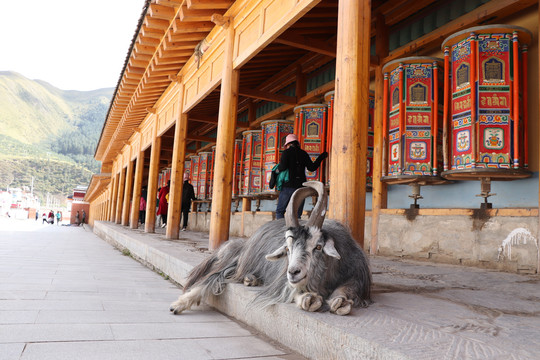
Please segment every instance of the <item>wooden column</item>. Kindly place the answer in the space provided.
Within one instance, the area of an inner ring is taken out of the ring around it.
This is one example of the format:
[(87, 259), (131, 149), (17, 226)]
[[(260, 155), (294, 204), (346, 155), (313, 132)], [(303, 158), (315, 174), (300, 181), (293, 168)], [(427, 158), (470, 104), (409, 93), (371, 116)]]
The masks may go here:
[[(126, 171), (125, 184), (124, 197), (121, 223), (124, 227), (129, 225), (130, 206), (132, 198), (131, 196), (133, 184), (133, 161), (131, 161), (131, 149), (130, 152), (130, 156), (127, 167)], [(132, 204), (135, 206), (135, 203)]]
[(369, 106), (370, 23), (371, 9), (370, 0), (340, 0), (338, 11), (337, 47), (336, 60), (336, 85), (333, 130), (332, 158), (331, 171), (333, 175), (330, 196), (330, 212), (333, 218), (347, 225), (360, 245), (363, 246), (364, 237), (366, 183), (367, 155), (367, 141)]
[[(382, 68), (384, 64), (380, 63), (375, 69), (375, 96), (374, 131), (373, 161), (372, 210), (370, 253), (375, 255), (378, 251), (378, 235), (380, 210), (387, 207), (387, 188), (386, 184), (381, 182), (381, 178), (383, 163), (383, 130), (383, 113), (387, 110), (383, 108), (384, 84), (384, 78)], [(383, 15), (379, 14), (376, 20), (376, 40), (375, 49), (379, 59), (382, 59), (388, 55), (389, 46), (388, 45), (388, 30), (385, 24)]]
[(118, 188), (117, 199), (116, 211), (115, 220), (116, 223), (119, 224), (121, 223), (121, 219), (123, 203), (124, 192), (125, 184), (125, 173), (126, 173), (123, 167), (122, 167), (120, 171), (120, 175)]
[(143, 173), (144, 167), (144, 151), (141, 151), (142, 141), (142, 136), (141, 134), (139, 141), (138, 155), (136, 161), (133, 192), (132, 201), (133, 206), (132, 207), (130, 217), (130, 226), (133, 230), (138, 228), (139, 214), (140, 200), (141, 194)]
[(111, 205), (112, 194), (113, 192), (112, 190), (114, 186), (114, 176), (111, 176), (111, 180), (107, 190), (107, 199), (105, 215), (104, 221), (110, 221)]
[(185, 155), (188, 115), (182, 113), (183, 93), (183, 84), (180, 84), (181, 88), (178, 95), (178, 107), (179, 105), (178, 117), (176, 120), (174, 138), (173, 153), (171, 175), (171, 185), (169, 193), (169, 206), (166, 231), (166, 239), (177, 239), (179, 234), (179, 230), (181, 218), (181, 208)]
[(209, 249), (215, 249), (228, 239), (229, 235), (231, 205), (232, 197), (232, 179), (234, 151), (234, 147), (239, 80), (239, 72), (233, 68), (234, 28), (232, 23), (226, 25), (227, 29), (221, 90), (219, 108), (217, 138), (215, 156), (215, 163), (209, 241)]
[(161, 146), (161, 137), (157, 137), (157, 130), (158, 120), (156, 116), (154, 120), (155, 124), (154, 125), (151, 153), (148, 181), (147, 202), (145, 222), (145, 232), (150, 233), (155, 232), (156, 212), (156, 203), (158, 184), (158, 177)]
[(114, 222), (115, 220), (116, 209), (117, 201), (117, 191), (119, 174), (115, 174), (113, 180), (113, 186), (111, 190), (110, 205), (109, 221)]

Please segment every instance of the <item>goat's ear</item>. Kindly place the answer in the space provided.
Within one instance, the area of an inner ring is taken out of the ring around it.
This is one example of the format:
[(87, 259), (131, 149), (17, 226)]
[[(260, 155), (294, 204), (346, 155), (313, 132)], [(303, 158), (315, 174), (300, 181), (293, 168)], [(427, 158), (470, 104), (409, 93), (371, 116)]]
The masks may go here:
[(328, 255), (328, 256), (333, 257), (339, 260), (341, 257), (339, 253), (337, 251), (334, 245), (334, 240), (330, 238), (328, 238), (323, 248), (323, 252)]
[(266, 259), (272, 261), (278, 260), (279, 259), (287, 254), (287, 247), (288, 246), (284, 245), (283, 246), (279, 248), (275, 251), (272, 253), (265, 256)]

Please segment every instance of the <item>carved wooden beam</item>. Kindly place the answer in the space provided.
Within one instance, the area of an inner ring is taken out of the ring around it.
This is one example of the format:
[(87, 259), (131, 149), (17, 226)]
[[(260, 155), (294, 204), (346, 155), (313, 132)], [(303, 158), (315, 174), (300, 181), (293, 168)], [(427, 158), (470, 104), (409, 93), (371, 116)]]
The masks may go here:
[(188, 120), (191, 121), (206, 123), (211, 124), (217, 124), (218, 120), (218, 118), (216, 117), (200, 115), (191, 115), (190, 113)]
[(307, 37), (302, 35), (292, 34), (283, 34), (273, 42), (288, 45), (294, 47), (299, 48), (313, 52), (334, 57), (336, 56), (336, 46), (330, 44), (324, 41)]
[(229, 26), (230, 22), (230, 17), (226, 17), (219, 14), (213, 14), (211, 18), (211, 21), (215, 24), (224, 28), (226, 28)]
[(251, 98), (277, 102), (282, 103), (293, 105), (297, 105), (297, 98), (295, 97), (279, 94), (275, 94), (268, 92), (260, 90), (254, 89), (239, 89), (239, 95)]
[(190, 22), (209, 21), (211, 17), (215, 11), (212, 9), (190, 9), (184, 4), (180, 9), (179, 17), (181, 21), (186, 22)]
[(186, 0), (188, 9), (227, 9), (232, 5), (233, 1), (231, 0)]
[(157, 4), (153, 3), (155, 4), (150, 4), (149, 8), (148, 13), (151, 17), (159, 19), (168, 20), (173, 19), (176, 14), (176, 10), (172, 7)]
[(194, 141), (199, 141), (203, 142), (214, 143), (216, 142), (216, 138), (209, 137), (205, 136), (201, 136), (197, 135), (188, 134), (186, 137), (187, 140)]

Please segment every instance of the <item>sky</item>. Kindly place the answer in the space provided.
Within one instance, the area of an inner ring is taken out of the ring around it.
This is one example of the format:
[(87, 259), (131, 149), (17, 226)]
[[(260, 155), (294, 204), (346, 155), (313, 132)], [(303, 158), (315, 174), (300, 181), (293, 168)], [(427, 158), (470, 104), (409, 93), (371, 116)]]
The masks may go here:
[(92, 0), (88, 1), (72, 0), (0, 0), (0, 71), (14, 71), (30, 79), (43, 80), (60, 89), (85, 91), (116, 86), (143, 8), (146, 0)]

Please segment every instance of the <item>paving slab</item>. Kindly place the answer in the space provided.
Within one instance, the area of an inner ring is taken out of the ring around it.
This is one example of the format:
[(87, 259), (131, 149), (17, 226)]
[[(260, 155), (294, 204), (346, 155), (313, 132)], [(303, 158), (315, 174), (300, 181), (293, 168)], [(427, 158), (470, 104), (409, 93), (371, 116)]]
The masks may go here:
[(181, 294), (181, 289), (175, 284), (116, 249), (92, 233), (88, 227), (53, 227), (31, 221), (11, 220), (0, 217), (0, 360), (51, 359), (58, 360), (117, 359), (215, 359), (266, 358), (300, 360), (304, 357), (267, 338), (262, 334), (204, 304), (182, 317), (174, 316), (169, 312), (169, 305)]

